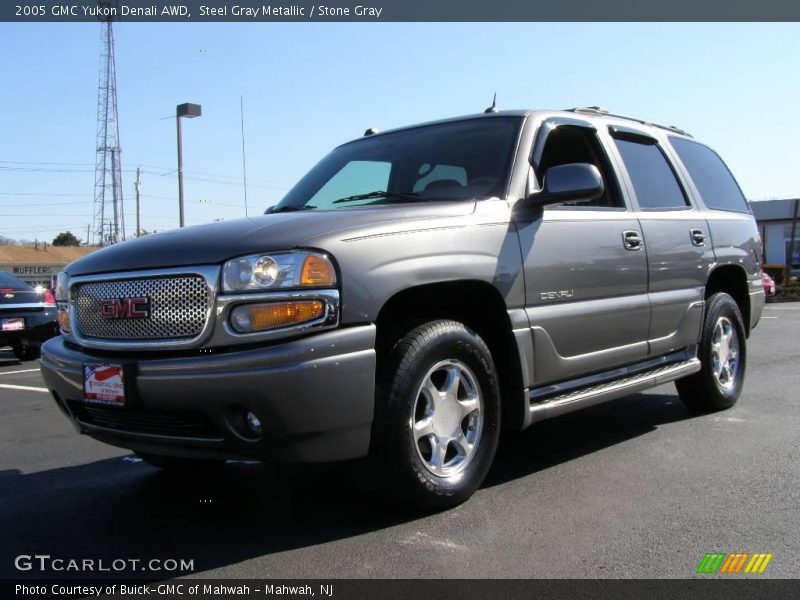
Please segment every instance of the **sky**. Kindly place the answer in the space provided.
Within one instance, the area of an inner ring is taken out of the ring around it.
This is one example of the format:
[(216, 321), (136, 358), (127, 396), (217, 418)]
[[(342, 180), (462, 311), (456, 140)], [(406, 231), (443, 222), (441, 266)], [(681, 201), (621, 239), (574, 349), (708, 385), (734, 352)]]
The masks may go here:
[[(605, 106), (613, 111), (683, 128), (722, 154), (750, 200), (800, 196), (800, 128), (797, 107), (800, 102), (800, 24), (747, 24), (355, 23), (120, 23), (114, 25), (123, 190), (128, 236), (135, 230), (134, 180), (140, 166), (142, 228), (160, 231), (178, 226), (175, 106), (186, 101), (202, 104), (202, 117), (183, 121), (186, 225), (245, 216), (240, 99), (243, 103), (249, 215), (257, 214), (278, 201), (294, 182), (336, 145), (360, 136), (369, 126), (384, 129), (483, 111), (496, 91), (500, 109)], [(93, 212), (101, 25), (93, 23), (1, 23), (0, 56), (4, 56), (0, 89), (0, 237), (47, 241), (66, 229), (84, 240)]]

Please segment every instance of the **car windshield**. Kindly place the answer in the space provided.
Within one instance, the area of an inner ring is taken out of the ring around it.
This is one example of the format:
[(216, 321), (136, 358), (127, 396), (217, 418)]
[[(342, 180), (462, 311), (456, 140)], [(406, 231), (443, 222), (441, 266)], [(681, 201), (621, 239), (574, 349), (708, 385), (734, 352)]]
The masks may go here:
[(522, 118), (515, 117), (494, 117), (467, 120), (419, 127), (361, 139), (336, 148), (305, 175), (269, 213), (320, 209), (336, 209), (367, 205), (444, 200), (463, 200), (504, 195)]

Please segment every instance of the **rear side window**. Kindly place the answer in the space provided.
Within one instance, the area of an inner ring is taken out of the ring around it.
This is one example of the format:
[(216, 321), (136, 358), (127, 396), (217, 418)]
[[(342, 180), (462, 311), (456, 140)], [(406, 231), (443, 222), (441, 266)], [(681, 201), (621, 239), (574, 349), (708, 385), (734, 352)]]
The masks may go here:
[(25, 289), (32, 287), (13, 276), (0, 272), (0, 287), (6, 288), (10, 288)]
[(701, 144), (681, 138), (671, 137), (669, 142), (675, 150), (695, 184), (705, 205), (711, 209), (741, 212), (749, 212), (749, 208), (745, 198), (728, 168), (716, 153), (709, 148)]
[(671, 167), (662, 151), (655, 142), (635, 141), (629, 139), (615, 138), (615, 142), (631, 180), (639, 206), (642, 210), (651, 210), (685, 208), (689, 205), (686, 197)]

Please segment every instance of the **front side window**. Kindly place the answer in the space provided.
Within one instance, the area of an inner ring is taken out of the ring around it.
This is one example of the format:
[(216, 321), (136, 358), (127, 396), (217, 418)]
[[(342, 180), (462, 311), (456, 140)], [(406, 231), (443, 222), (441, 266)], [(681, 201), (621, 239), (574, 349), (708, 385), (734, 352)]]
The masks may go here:
[(566, 125), (562, 125), (550, 132), (545, 143), (536, 171), (540, 184), (543, 185), (548, 170), (555, 166), (577, 163), (587, 163), (595, 166), (601, 175), (604, 185), (603, 195), (591, 201), (563, 203), (547, 209), (556, 210), (560, 207), (613, 208), (621, 208), (625, 206), (620, 194), (616, 180), (605, 153), (594, 130), (585, 127)]
[(688, 207), (688, 202), (672, 168), (663, 153), (654, 140), (625, 139), (615, 136), (614, 140), (631, 180), (640, 209), (645, 210), (658, 210), (684, 208)]
[(718, 155), (709, 148), (701, 144), (682, 138), (670, 137), (670, 143), (675, 150), (696, 186), (705, 205), (711, 209), (741, 212), (750, 212), (747, 202), (732, 174)]
[(305, 175), (271, 211), (326, 209), (337, 209), (363, 205), (442, 200), (460, 200), (504, 196), (522, 121), (520, 117), (491, 117), (426, 126), (364, 138), (336, 148)]

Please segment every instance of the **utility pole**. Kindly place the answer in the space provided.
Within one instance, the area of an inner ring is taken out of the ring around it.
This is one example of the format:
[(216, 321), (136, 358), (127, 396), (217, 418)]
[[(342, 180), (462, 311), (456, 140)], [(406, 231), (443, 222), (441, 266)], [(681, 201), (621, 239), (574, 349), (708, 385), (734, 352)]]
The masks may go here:
[(140, 210), (140, 183), (141, 167), (137, 167), (135, 187), (136, 203), (136, 238), (140, 237), (141, 233)]
[(87, 224), (87, 228), (86, 245), (89, 246), (90, 244), (90, 229), (91, 225), (89, 224)]

